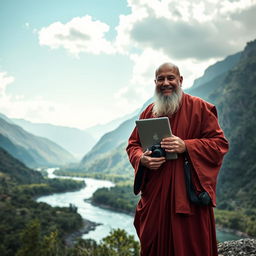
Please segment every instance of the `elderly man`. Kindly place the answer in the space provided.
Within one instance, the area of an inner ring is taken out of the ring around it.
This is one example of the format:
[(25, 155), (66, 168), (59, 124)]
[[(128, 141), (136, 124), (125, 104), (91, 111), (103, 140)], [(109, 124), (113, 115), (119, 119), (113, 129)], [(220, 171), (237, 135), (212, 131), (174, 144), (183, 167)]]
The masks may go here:
[[(137, 128), (133, 130), (128, 142), (127, 151), (130, 161), (135, 170), (134, 189), (135, 194), (141, 193), (141, 198), (136, 209), (134, 224), (141, 243), (141, 256), (217, 256), (217, 248), (214, 216), (212, 207), (216, 206), (216, 184), (217, 176), (221, 166), (224, 154), (228, 151), (228, 143), (218, 123), (216, 107), (201, 99), (184, 93), (181, 88), (183, 79), (176, 65), (169, 63), (164, 63), (155, 72), (155, 102), (151, 104), (142, 112), (140, 119), (168, 116), (174, 136), (162, 139), (161, 146), (167, 152), (178, 152), (178, 159), (172, 160), (167, 160), (163, 157), (155, 158), (151, 156), (151, 151), (142, 151)], [(186, 189), (184, 170), (184, 151), (188, 155), (191, 166), (192, 180), (197, 193), (206, 191), (211, 199), (211, 206), (199, 205), (189, 201)]]

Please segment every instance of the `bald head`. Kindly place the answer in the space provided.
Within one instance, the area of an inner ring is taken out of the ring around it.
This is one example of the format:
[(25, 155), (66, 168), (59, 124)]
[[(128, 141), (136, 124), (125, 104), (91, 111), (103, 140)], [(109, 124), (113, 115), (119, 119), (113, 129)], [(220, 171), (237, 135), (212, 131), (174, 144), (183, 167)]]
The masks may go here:
[(171, 70), (175, 72), (179, 77), (180, 75), (179, 69), (175, 64), (171, 63), (165, 63), (161, 64), (156, 70), (155, 73), (155, 77), (157, 77), (159, 73), (164, 71), (167, 70)]

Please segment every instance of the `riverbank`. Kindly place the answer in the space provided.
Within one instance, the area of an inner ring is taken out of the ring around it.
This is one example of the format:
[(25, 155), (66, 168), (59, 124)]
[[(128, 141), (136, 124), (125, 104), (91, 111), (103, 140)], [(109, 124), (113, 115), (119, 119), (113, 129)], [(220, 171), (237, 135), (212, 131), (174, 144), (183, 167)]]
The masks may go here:
[(90, 203), (94, 206), (99, 207), (103, 209), (113, 211), (113, 212), (126, 214), (130, 216), (134, 216), (135, 213), (135, 209), (134, 208), (134, 212), (128, 211), (127, 211), (123, 209), (116, 208), (106, 204), (92, 202), (92, 200), (90, 199), (86, 199), (83, 201)]
[(93, 222), (85, 219), (83, 219), (83, 223), (81, 228), (78, 230), (70, 234), (66, 235), (65, 239), (65, 243), (67, 247), (72, 247), (77, 240), (78, 239), (82, 237), (85, 234), (89, 233), (91, 231), (95, 230), (96, 227), (103, 224)]
[(254, 239), (255, 238), (251, 236), (244, 232), (237, 230), (236, 230), (229, 228), (224, 227), (220, 225), (216, 224), (216, 229), (217, 229), (222, 232), (228, 233), (232, 233), (244, 239), (245, 238), (246, 240), (246, 238), (250, 239)]

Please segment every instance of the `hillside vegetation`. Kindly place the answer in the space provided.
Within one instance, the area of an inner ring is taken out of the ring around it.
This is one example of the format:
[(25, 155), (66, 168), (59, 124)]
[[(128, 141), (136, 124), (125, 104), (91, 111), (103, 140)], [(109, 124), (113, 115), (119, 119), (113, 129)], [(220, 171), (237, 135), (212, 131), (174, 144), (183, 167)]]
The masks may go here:
[[(42, 239), (49, 239), (49, 236), (58, 234), (59, 240), (63, 239), (65, 235), (79, 228), (82, 224), (82, 217), (77, 213), (77, 209), (72, 205), (68, 208), (52, 207), (44, 203), (36, 203), (33, 198), (36, 196), (58, 192), (62, 192), (70, 190), (76, 190), (84, 186), (83, 182), (53, 179), (53, 180), (44, 179), (42, 175), (37, 171), (28, 168), (18, 160), (14, 158), (6, 151), (0, 148), (0, 231), (0, 238), (1, 242), (0, 249), (0, 255), (5, 256), (14, 256), (24, 245), (23, 239), (27, 240), (26, 234), (34, 231), (30, 229), (41, 227), (41, 231)], [(32, 255), (30, 254), (16, 254), (19, 255)], [(35, 240), (37, 238), (32, 236)]]

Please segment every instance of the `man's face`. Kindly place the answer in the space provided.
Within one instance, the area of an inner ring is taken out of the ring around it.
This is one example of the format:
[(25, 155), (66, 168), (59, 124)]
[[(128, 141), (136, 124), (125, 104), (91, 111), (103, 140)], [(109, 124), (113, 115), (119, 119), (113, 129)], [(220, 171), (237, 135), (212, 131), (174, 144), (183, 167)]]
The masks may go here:
[(155, 80), (156, 88), (157, 92), (162, 95), (167, 96), (171, 95), (176, 90), (178, 86), (182, 86), (182, 82), (183, 78), (178, 74), (176, 69), (169, 66), (164, 66), (166, 67), (162, 67), (160, 71), (159, 71)]

